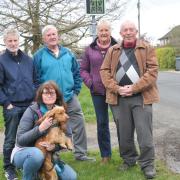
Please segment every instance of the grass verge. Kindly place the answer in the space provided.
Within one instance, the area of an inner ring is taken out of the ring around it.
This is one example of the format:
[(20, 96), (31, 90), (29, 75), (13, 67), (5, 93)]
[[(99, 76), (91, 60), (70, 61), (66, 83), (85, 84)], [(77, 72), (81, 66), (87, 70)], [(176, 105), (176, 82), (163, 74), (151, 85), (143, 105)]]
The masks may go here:
[[(100, 162), (99, 152), (97, 151), (92, 151), (88, 154), (91, 156), (96, 157), (96, 162), (81, 162), (74, 160), (73, 154), (69, 152), (63, 153), (65, 152), (61, 153), (61, 158), (75, 169), (78, 175), (78, 180), (145, 180), (144, 176), (139, 167), (140, 166), (136, 166), (127, 171), (123, 172), (119, 172), (117, 169), (120, 164), (122, 163), (122, 159), (119, 158), (119, 156), (118, 149), (114, 149), (113, 152), (112, 159), (110, 163), (106, 165), (102, 165)], [(156, 161), (156, 165), (157, 175), (155, 179), (156, 180), (178, 180), (180, 179), (180, 175), (172, 173), (172, 172), (168, 170), (164, 164), (160, 161)], [(0, 174), (1, 180), (5, 180), (3, 169), (2, 159), (1, 155), (0, 162)], [(19, 179), (21, 179), (21, 173), (19, 173)]]

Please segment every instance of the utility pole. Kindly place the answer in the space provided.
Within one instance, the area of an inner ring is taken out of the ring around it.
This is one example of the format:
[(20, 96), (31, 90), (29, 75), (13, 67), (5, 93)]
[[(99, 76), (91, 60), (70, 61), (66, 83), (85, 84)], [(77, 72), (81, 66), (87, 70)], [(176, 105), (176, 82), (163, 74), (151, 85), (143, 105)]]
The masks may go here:
[(140, 0), (138, 0), (137, 6), (138, 10), (138, 31), (139, 39), (141, 34), (140, 31)]

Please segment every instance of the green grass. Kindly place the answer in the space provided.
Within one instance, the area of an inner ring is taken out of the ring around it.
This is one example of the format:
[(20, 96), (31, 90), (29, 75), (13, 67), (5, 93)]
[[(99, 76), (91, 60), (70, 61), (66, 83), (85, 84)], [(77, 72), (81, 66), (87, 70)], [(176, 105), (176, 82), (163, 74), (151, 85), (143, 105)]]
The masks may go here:
[(82, 88), (82, 89), (78, 97), (79, 97), (79, 98), (82, 108), (85, 118), (85, 121), (88, 122), (95, 122), (96, 118), (95, 113), (93, 106), (92, 100), (91, 97), (89, 90), (84, 84)]
[[(85, 118), (85, 121), (89, 123), (94, 123), (96, 122), (96, 118), (94, 109), (90, 93), (89, 89), (83, 84), (83, 86), (79, 96), (79, 98), (82, 108)], [(110, 107), (109, 109), (109, 113), (110, 121), (112, 121), (113, 117), (112, 119), (112, 114), (110, 110)]]
[[(90, 152), (89, 155), (97, 158), (96, 162), (83, 162), (75, 161), (73, 156), (72, 153), (61, 153), (61, 158), (65, 161), (75, 169), (78, 175), (78, 180), (145, 180), (144, 176), (139, 167), (139, 166), (134, 167), (129, 170), (124, 172), (120, 172), (117, 170), (118, 166), (122, 163), (122, 159), (119, 158), (119, 154), (117, 149), (114, 149), (113, 152), (112, 159), (110, 163), (106, 165), (102, 165), (100, 162), (99, 152), (95, 151)], [(176, 174), (173, 173), (168, 170), (167, 169), (163, 163), (159, 161), (156, 161), (156, 164), (157, 176), (154, 180), (178, 180), (180, 179), (180, 175)], [(0, 159), (0, 174), (1, 180), (5, 180), (2, 168), (2, 156)]]
[[(78, 180), (145, 180), (144, 176), (139, 166), (134, 167), (129, 170), (125, 172), (119, 172), (117, 169), (122, 162), (122, 159), (119, 158), (119, 154), (118, 149), (113, 149), (112, 159), (110, 163), (106, 165), (102, 165), (100, 162), (99, 152), (96, 151), (90, 152), (90, 156), (96, 157), (97, 161), (95, 163), (85, 162), (78, 162), (74, 161), (73, 155), (71, 154), (66, 153), (62, 154), (62, 158), (76, 170), (78, 174)], [(157, 176), (154, 180), (178, 180), (180, 179), (180, 175), (174, 174), (168, 170), (167, 169), (165, 165), (160, 161), (157, 161), (156, 164)]]

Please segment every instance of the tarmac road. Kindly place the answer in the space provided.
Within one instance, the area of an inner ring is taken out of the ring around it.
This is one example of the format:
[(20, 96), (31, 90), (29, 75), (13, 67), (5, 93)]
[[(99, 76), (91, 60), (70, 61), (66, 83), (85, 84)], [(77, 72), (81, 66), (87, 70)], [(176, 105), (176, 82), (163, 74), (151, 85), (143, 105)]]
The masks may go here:
[(161, 98), (159, 103), (154, 105), (154, 134), (156, 149), (158, 157), (164, 159), (169, 168), (175, 172), (180, 173), (180, 118), (180, 71), (175, 71), (177, 72), (159, 72), (158, 85), (160, 93), (160, 98)]

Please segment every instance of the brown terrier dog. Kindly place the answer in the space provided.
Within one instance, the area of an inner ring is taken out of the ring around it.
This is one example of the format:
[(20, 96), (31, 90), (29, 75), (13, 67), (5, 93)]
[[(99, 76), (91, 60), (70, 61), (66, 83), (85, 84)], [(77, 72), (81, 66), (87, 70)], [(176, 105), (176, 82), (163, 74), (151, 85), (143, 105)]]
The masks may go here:
[(66, 124), (68, 119), (68, 115), (65, 112), (65, 110), (63, 106), (55, 106), (52, 110), (48, 111), (45, 115), (36, 122), (36, 124), (40, 125), (42, 121), (43, 122), (46, 117), (52, 117), (53, 119), (52, 128), (51, 126), (48, 130), (48, 133), (44, 136), (41, 137), (36, 141), (35, 146), (39, 148), (43, 153), (45, 158), (44, 162), (39, 174), (41, 179), (46, 180), (58, 180), (58, 178), (55, 170), (53, 166), (52, 159), (52, 152), (46, 150), (46, 148), (40, 145), (40, 142), (48, 142), (51, 144), (59, 144), (61, 147), (66, 148), (72, 150), (72, 143), (70, 139), (66, 137), (64, 132), (66, 131)]

